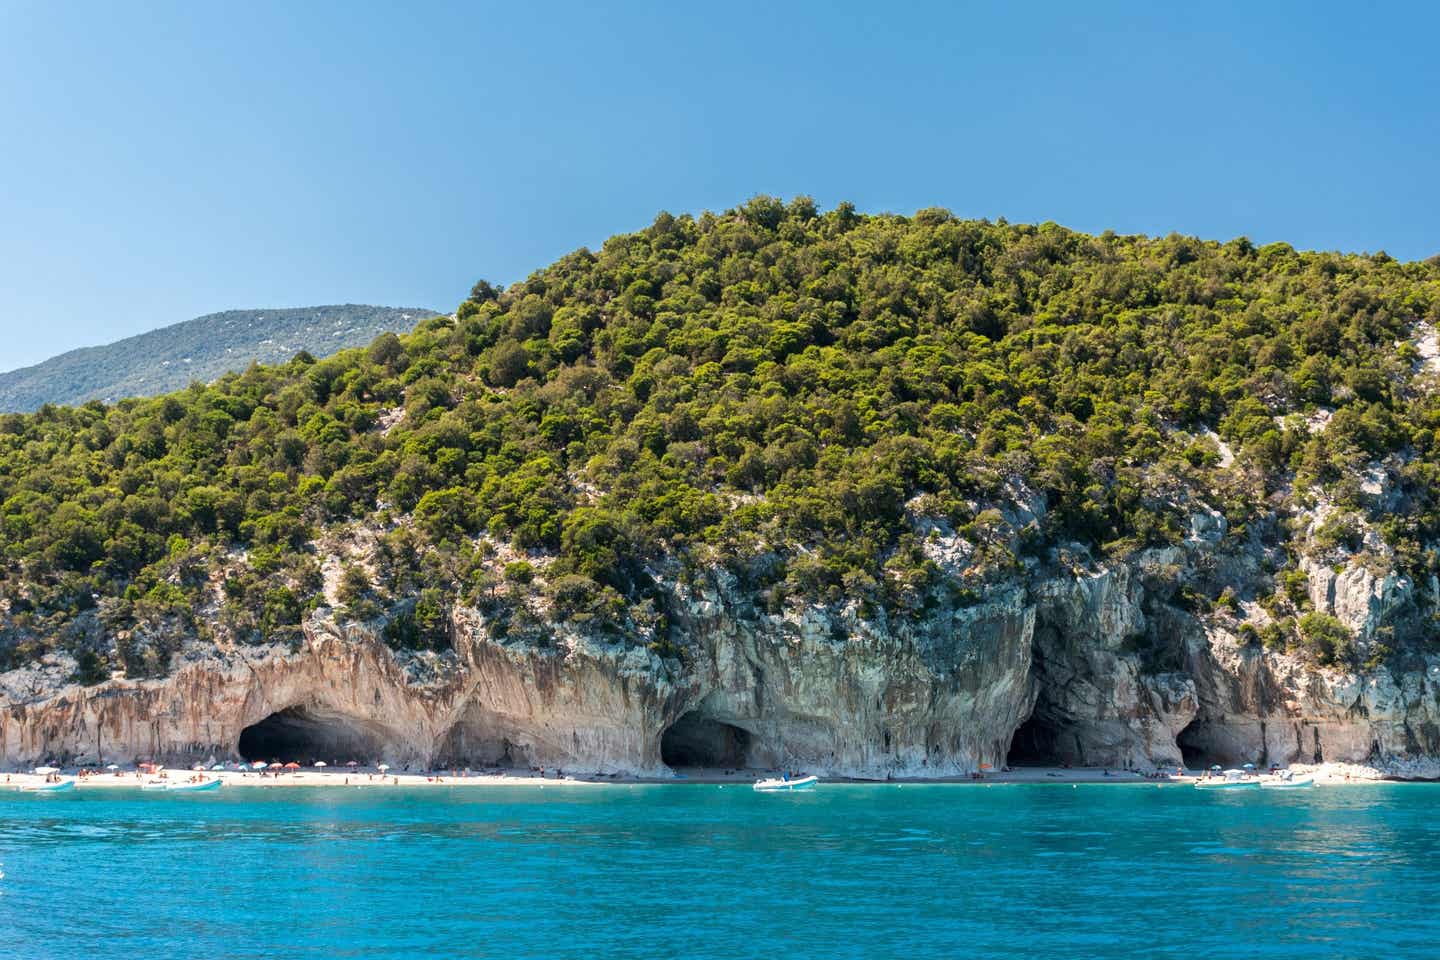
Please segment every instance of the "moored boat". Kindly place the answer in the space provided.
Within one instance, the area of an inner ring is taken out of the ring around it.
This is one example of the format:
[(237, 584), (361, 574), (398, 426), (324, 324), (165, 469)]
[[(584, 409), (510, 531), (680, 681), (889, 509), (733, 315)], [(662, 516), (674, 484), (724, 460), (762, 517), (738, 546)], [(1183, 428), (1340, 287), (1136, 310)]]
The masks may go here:
[(755, 782), (754, 790), (764, 792), (785, 792), (812, 789), (819, 783), (818, 778), (814, 775), (796, 779), (782, 778), (763, 779)]
[(1256, 788), (1260, 787), (1260, 781), (1252, 776), (1247, 776), (1242, 770), (1226, 770), (1221, 776), (1204, 778), (1196, 781), (1195, 787), (1206, 789), (1227, 789)]
[(43, 793), (54, 793), (63, 792), (75, 789), (76, 783), (72, 778), (53, 782), (21, 785), (18, 789), (22, 792)]
[(1268, 789), (1304, 789), (1313, 787), (1315, 783), (1313, 776), (1307, 774), (1300, 776), (1282, 776), (1262, 782), (1261, 787)]
[(203, 781), (191, 783), (183, 783), (179, 782), (169, 784), (167, 788), (169, 792), (193, 792), (210, 791), (218, 789), (222, 786), (222, 781), (219, 777)]

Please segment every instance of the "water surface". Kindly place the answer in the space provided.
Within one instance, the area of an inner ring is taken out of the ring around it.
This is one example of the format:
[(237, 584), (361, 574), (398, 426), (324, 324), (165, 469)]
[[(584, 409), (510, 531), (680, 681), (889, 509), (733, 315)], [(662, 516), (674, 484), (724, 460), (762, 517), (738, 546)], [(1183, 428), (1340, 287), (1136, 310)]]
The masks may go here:
[(1284, 793), (1198, 791), (1185, 786), (1123, 785), (825, 785), (812, 794), (760, 795), (740, 786), (553, 786), (542, 789), (495, 787), (345, 790), (228, 788), (212, 795), (172, 796), (108, 789), (55, 797), (0, 794), (0, 957), (61, 957), (89, 953), (200, 957), (748, 957), (795, 948), (826, 958), (948, 957), (1434, 957), (1440, 954), (1440, 786), (1364, 785)]

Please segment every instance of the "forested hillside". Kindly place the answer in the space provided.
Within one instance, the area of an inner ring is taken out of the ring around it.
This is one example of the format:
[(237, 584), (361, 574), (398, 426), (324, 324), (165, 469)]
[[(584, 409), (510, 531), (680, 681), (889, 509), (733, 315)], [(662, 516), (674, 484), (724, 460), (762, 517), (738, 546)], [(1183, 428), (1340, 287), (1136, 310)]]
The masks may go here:
[(224, 373), (243, 370), (251, 363), (279, 363), (304, 350), (321, 358), (344, 348), (365, 345), (383, 332), (408, 331), (420, 319), (435, 315), (433, 310), (347, 304), (293, 309), (235, 310), (211, 314), (104, 345), (71, 351), (30, 367), (0, 373), (0, 412), (31, 411), (46, 403), (79, 404), (96, 398), (110, 403), (125, 397), (156, 395), (186, 387), (193, 381), (208, 382)]
[[(1328, 517), (1307, 551), (1345, 550), (1427, 581), (1436, 564), (1440, 408), (1427, 359), (1440, 313), (1440, 265), (1182, 237), (1089, 236), (1057, 226), (959, 220), (939, 209), (898, 217), (761, 197), (725, 214), (657, 218), (649, 228), (577, 251), (503, 291), (481, 281), (456, 313), (322, 360), (306, 354), (161, 397), (0, 417), (0, 537), (4, 553), (0, 665), (27, 662), (56, 646), (78, 652), (84, 675), (164, 673), (181, 635), (243, 644), (293, 636), (307, 610), (322, 603), (326, 557), (346, 557), (332, 601), (351, 619), (386, 618), (396, 646), (443, 646), (447, 611), (470, 604), (523, 632), (538, 608), (624, 638), (665, 636), (666, 606), (652, 588), (658, 567), (726, 566), (768, 606), (853, 597), (868, 617), (906, 617), (943, 592), (980, 596), (989, 580), (1062, 555), (1109, 557), (1190, 537), (1197, 512), (1220, 514), (1225, 544), (1259, 543), (1276, 560), (1273, 581), (1183, 599), (1196, 610), (1259, 602), (1271, 613), (1250, 632), (1260, 642), (1310, 651), (1322, 661), (1355, 656), (1339, 623), (1308, 610), (1293, 561), (1303, 538), (1296, 514), (1322, 500)], [(957, 532), (972, 549), (963, 578), (941, 577), (914, 518)], [(1387, 644), (1428, 643), (1423, 631)]]

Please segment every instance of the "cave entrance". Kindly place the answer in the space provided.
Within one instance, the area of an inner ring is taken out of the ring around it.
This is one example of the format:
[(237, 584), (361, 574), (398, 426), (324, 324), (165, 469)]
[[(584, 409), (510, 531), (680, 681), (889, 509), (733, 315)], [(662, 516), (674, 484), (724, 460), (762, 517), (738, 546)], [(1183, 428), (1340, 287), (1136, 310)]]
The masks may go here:
[(691, 712), (683, 715), (663, 733), (661, 740), (661, 760), (669, 767), (740, 768), (745, 767), (751, 744), (751, 735), (741, 728)]
[(523, 744), (512, 741), (504, 732), (496, 717), (473, 705), (451, 728), (443, 739), (437, 753), (437, 764), (442, 767), (472, 766), (507, 769), (528, 767), (532, 765), (529, 751)]
[(366, 763), (381, 755), (387, 740), (380, 731), (361, 720), (317, 707), (296, 706), (279, 711), (244, 729), (238, 741), (237, 752), (247, 761), (271, 760), (294, 761), (306, 765), (322, 759), (332, 765), (345, 763), (351, 759)]
[(1062, 731), (1056, 723), (1037, 708), (1027, 718), (1014, 733), (1006, 760), (1006, 766), (1060, 766), (1065, 760), (1059, 749)]
[(1177, 734), (1176, 742), (1181, 752), (1183, 765), (1186, 770), (1202, 770), (1207, 768), (1214, 762), (1208, 741), (1205, 727), (1198, 719), (1191, 722)]

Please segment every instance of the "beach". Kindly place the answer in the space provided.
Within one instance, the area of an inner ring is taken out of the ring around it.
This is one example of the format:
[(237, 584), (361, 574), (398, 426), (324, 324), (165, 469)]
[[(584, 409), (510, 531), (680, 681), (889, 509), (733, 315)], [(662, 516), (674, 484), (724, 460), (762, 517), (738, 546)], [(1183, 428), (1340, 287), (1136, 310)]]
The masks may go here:
[[(197, 771), (187, 768), (159, 768), (151, 773), (130, 768), (79, 775), (79, 769), (60, 769), (59, 777), (75, 780), (77, 790), (136, 789), (154, 781), (184, 785), (193, 778), (218, 779), (227, 787), (356, 789), (450, 787), (543, 787), (547, 785), (599, 786), (633, 784), (746, 784), (779, 774), (775, 770), (683, 768), (670, 777), (583, 774), (519, 769), (403, 771), (362, 768), (306, 767), (295, 770), (266, 771), (250, 770)], [(988, 785), (993, 784), (1191, 784), (1202, 777), (1201, 771), (1162, 775), (1099, 767), (1024, 766), (984, 772), (972, 777), (869, 779), (821, 777), (823, 783)], [(1341, 785), (1393, 780), (1377, 768), (1350, 764), (1296, 765), (1287, 768), (1296, 776), (1307, 774), (1323, 785)], [(47, 776), (31, 772), (0, 773), (0, 789), (21, 789), (45, 784)]]

